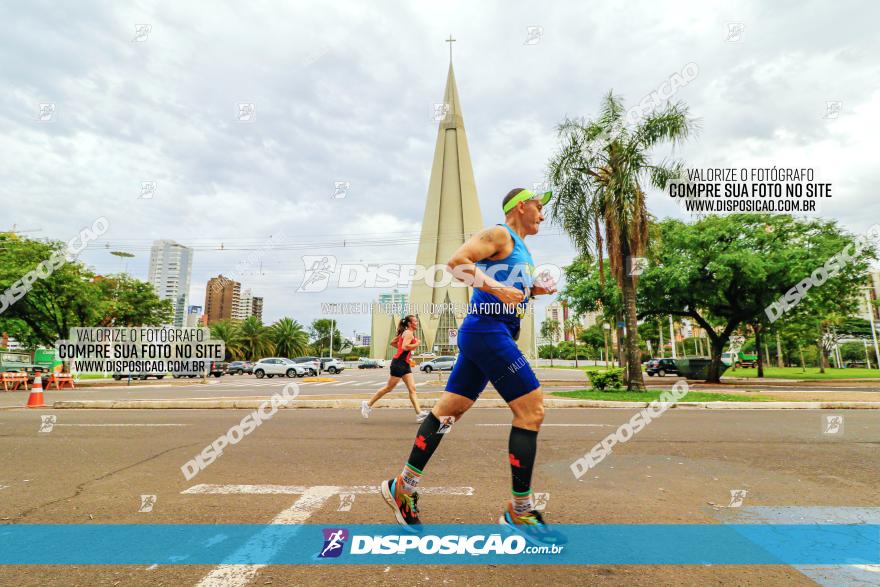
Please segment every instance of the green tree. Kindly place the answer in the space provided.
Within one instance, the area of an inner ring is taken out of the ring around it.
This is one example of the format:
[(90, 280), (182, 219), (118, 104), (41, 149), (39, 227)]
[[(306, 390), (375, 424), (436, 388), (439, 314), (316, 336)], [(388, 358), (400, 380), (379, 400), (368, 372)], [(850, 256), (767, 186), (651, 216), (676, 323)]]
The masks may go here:
[(549, 318), (543, 321), (541, 325), (541, 337), (550, 341), (550, 351), (551, 367), (553, 366), (553, 362), (555, 347), (560, 327), (559, 321)]
[[(0, 331), (6, 331), (29, 346), (52, 346), (56, 340), (68, 338), (70, 328), (115, 325), (139, 326), (144, 325), (158, 325), (170, 321), (170, 302), (161, 302), (150, 285), (127, 276), (97, 276), (80, 262), (65, 260), (65, 245), (60, 242), (44, 242), (21, 238), (11, 233), (0, 233), (0, 294), (4, 295), (0, 303)], [(40, 275), (31, 281), (27, 276)]]
[(594, 243), (602, 260), (600, 224), (605, 236), (605, 245), (614, 277), (621, 293), (625, 326), (626, 385), (628, 390), (644, 390), (638, 345), (636, 293), (639, 276), (631, 271), (633, 260), (642, 256), (648, 244), (649, 220), (643, 187), (649, 185), (664, 189), (670, 181), (681, 174), (681, 164), (652, 163), (650, 152), (666, 141), (675, 144), (686, 139), (696, 126), (688, 117), (688, 108), (681, 103), (668, 105), (662, 110), (655, 110), (634, 125), (628, 125), (622, 100), (609, 91), (602, 104), (599, 117), (589, 121), (566, 119), (558, 128), (561, 146), (549, 164), (549, 177), (557, 192), (550, 204), (552, 221), (563, 228), (584, 258), (591, 258)]
[(594, 324), (594, 325), (581, 331), (579, 336), (580, 340), (589, 353), (594, 356), (600, 356), (600, 349), (604, 349), (604, 338), (602, 329), (600, 324)]
[(240, 332), (238, 323), (230, 320), (222, 320), (209, 324), (212, 339), (224, 341), (225, 347), (225, 358), (227, 361), (232, 360), (241, 360), (245, 358), (245, 351)]
[(288, 317), (280, 319), (270, 327), (271, 333), (270, 332), (271, 339), (275, 346), (275, 352), (281, 356), (286, 357), (293, 357), (306, 354), (308, 349), (309, 339), (309, 335), (298, 322)]
[(574, 348), (573, 352), (576, 368), (578, 365), (578, 354), (577, 343), (582, 326), (578, 316), (572, 316), (572, 317), (564, 321), (563, 325), (565, 334), (571, 336)]
[(330, 319), (317, 319), (312, 322), (310, 329), (310, 333), (312, 340), (312, 346), (316, 354), (323, 356), (330, 351), (331, 345), (331, 328), (332, 330), (332, 348), (336, 350), (342, 348), (343, 343), (343, 339), (335, 321)]
[(271, 331), (269, 327), (263, 325), (260, 319), (255, 316), (250, 316), (238, 325), (238, 335), (241, 343), (245, 358), (248, 360), (258, 360), (264, 357), (273, 355), (275, 352), (275, 346), (271, 337)]
[[(854, 242), (854, 238), (840, 229), (834, 221), (767, 214), (734, 214), (727, 216), (709, 216), (692, 224), (670, 219), (660, 223), (660, 237), (652, 248), (652, 263), (641, 277), (639, 292), (640, 317), (667, 315), (692, 318), (705, 330), (711, 342), (712, 358), (708, 381), (718, 382), (720, 378), (720, 356), (735, 330), (745, 323), (755, 329), (757, 351), (763, 354), (762, 334), (770, 322), (766, 309), (846, 246)], [(808, 291), (790, 311), (779, 319), (814, 321), (816, 337), (821, 337), (822, 321), (835, 312), (848, 313), (854, 309), (858, 292), (873, 251), (864, 248), (856, 257), (855, 261), (844, 265), (837, 276)]]
[(126, 274), (118, 274), (95, 279), (105, 305), (104, 315), (101, 321), (101, 326), (158, 326), (171, 323), (173, 319), (173, 307), (170, 300), (161, 300), (151, 284), (133, 278)]

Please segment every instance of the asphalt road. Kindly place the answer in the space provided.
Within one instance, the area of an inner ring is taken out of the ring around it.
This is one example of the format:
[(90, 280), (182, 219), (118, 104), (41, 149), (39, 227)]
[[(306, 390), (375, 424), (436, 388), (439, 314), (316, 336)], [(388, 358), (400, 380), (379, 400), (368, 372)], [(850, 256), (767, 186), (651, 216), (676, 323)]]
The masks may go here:
[[(370, 486), (399, 471), (417, 429), (409, 410), (379, 410), (367, 421), (354, 410), (282, 410), (189, 482), (179, 467), (243, 417), (245, 410), (8, 410), (0, 412), (0, 450), (6, 457), (0, 477), (0, 517), (5, 524), (62, 523), (267, 523), (300, 498), (296, 493), (229, 494), (231, 485), (332, 486)], [(548, 494), (546, 512), (550, 523), (714, 523), (761, 506), (791, 506), (805, 509), (847, 507), (880, 512), (880, 428), (876, 411), (843, 411), (844, 426), (838, 434), (823, 434), (824, 411), (669, 411), (577, 481), (568, 465), (632, 415), (633, 410), (549, 410), (541, 436), (534, 484), (536, 492)], [(500, 585), (522, 584), (697, 585), (840, 584), (848, 569), (814, 570), (784, 566), (602, 566), (572, 567), (402, 566), (382, 567), (268, 567), (237, 577), (235, 584), (263, 585), (390, 584)], [(425, 523), (494, 523), (508, 492), (509, 470), (506, 457), (509, 414), (506, 409), (484, 409), (471, 412), (455, 426), (426, 470), (423, 487), (473, 487), (473, 495), (425, 494), (420, 504)], [(0, 567), (0, 585), (194, 585), (219, 573), (211, 566), (160, 566)], [(338, 511), (342, 500), (335, 493), (308, 512), (307, 522), (322, 524), (392, 523), (391, 514), (378, 495), (358, 494), (349, 511)], [(740, 509), (728, 507), (732, 489), (748, 491)], [(139, 512), (142, 494), (157, 496), (152, 512)], [(57, 417), (50, 432), (39, 432), (43, 416)], [(857, 570), (869, 584), (880, 576), (872, 570)], [(201, 484), (227, 493), (212, 493), (191, 489)], [(228, 578), (206, 584), (229, 584)]]
[[(45, 390), (44, 397), (46, 404), (61, 400), (142, 399), (266, 397), (281, 390), (287, 383), (294, 382), (301, 387), (301, 397), (368, 397), (388, 381), (387, 369), (348, 369), (337, 375), (322, 374), (320, 382), (311, 378), (271, 378), (257, 379), (251, 375), (209, 377), (206, 384), (198, 380), (175, 380), (171, 379), (140, 381), (133, 382), (130, 386), (113, 382), (62, 390)], [(781, 400), (802, 399), (836, 401), (880, 401), (880, 382), (854, 382), (816, 381), (795, 383), (768, 380), (761, 382), (742, 382), (711, 385), (700, 382), (690, 382), (691, 389), (697, 391), (735, 391), (773, 393)], [(536, 368), (536, 374), (541, 382), (548, 382), (546, 392), (583, 389), (588, 385), (583, 370)], [(417, 371), (414, 374), (419, 394), (442, 391), (449, 372), (427, 374)], [(28, 401), (26, 392), (0, 392), (0, 408), (22, 407)], [(648, 388), (670, 389), (678, 377), (644, 378)], [(400, 382), (393, 397), (406, 397), (406, 387)], [(489, 386), (488, 396), (496, 397)]]

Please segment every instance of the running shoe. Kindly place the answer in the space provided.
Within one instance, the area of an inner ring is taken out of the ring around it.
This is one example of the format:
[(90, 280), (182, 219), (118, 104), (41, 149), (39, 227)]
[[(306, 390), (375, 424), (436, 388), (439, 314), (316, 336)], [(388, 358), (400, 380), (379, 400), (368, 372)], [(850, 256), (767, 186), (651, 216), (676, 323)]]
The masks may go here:
[(424, 421), (430, 413), (431, 412), (427, 410), (423, 410), (417, 414), (417, 418), (416, 419), (417, 423), (420, 423)]
[(567, 538), (561, 533), (551, 529), (544, 521), (541, 513), (535, 509), (523, 514), (516, 514), (509, 502), (507, 508), (499, 519), (499, 523), (522, 535), (528, 541), (537, 546), (554, 544), (559, 545), (567, 543)]
[(361, 406), (361, 414), (364, 419), (369, 418), (370, 413), (372, 409), (366, 400), (363, 400)]
[(399, 490), (399, 478), (382, 481), (380, 486), (380, 490), (383, 497), (394, 512), (396, 520), (399, 524), (408, 528), (412, 531), (420, 531), (421, 522), (418, 515), (419, 513), (417, 502), (419, 496), (417, 491), (409, 494)]

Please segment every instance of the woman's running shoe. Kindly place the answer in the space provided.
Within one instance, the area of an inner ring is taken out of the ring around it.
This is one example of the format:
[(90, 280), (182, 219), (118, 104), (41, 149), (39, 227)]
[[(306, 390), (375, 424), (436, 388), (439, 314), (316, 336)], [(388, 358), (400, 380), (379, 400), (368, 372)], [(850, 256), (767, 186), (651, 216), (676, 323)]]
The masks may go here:
[(427, 410), (423, 410), (417, 414), (417, 418), (416, 419), (417, 423), (420, 423), (424, 421), (430, 413), (431, 412)]
[(363, 400), (361, 406), (361, 414), (364, 419), (369, 418), (370, 413), (372, 409), (366, 400)]

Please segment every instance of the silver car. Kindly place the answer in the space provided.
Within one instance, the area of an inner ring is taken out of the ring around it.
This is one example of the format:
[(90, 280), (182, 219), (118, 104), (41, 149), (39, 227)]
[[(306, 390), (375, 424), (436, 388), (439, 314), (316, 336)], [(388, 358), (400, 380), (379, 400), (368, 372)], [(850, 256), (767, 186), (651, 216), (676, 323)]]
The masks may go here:
[(435, 370), (444, 371), (452, 370), (456, 360), (456, 356), (441, 356), (421, 364), (418, 369), (426, 373), (430, 373)]
[(253, 365), (253, 373), (256, 378), (260, 379), (264, 377), (271, 378), (275, 376), (292, 378), (295, 377), (304, 377), (307, 373), (307, 368), (288, 359), (284, 358), (264, 358)]

